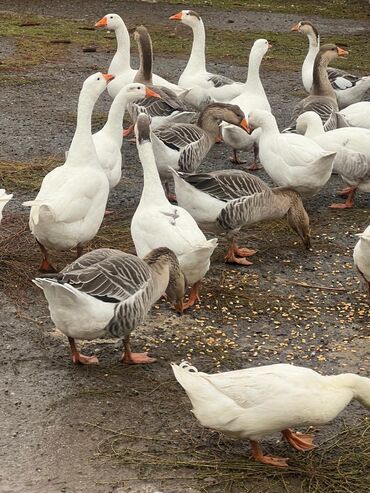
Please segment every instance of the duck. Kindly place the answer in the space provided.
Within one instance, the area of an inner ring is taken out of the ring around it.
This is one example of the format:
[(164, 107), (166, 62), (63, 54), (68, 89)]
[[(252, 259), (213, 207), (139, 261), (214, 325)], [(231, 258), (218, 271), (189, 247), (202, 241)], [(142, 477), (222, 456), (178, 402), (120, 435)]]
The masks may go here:
[(91, 132), (91, 117), (94, 105), (101, 94), (106, 88), (109, 81), (113, 79), (112, 75), (99, 72), (89, 76), (84, 82), (79, 97), (77, 115), (77, 124), (70, 148), (64, 164), (54, 169), (44, 177), (39, 191), (35, 199), (22, 204), (27, 207), (31, 207), (29, 222), (29, 227), (39, 246), (43, 257), (40, 269), (43, 273), (56, 271), (48, 259), (48, 249), (63, 250), (77, 248), (77, 256), (82, 255), (84, 245), (92, 239), (98, 231), (102, 222), (109, 193), (109, 184), (107, 176), (102, 168), (97, 155)]
[(361, 278), (366, 284), (369, 298), (370, 298), (370, 226), (368, 226), (364, 232), (356, 234), (359, 238), (359, 239), (354, 248), (353, 257), (355, 266)]
[[(344, 108), (349, 105), (353, 104), (362, 100), (366, 92), (370, 87), (370, 76), (357, 76), (335, 68), (328, 68), (327, 70), (330, 83), (335, 91), (338, 103), (340, 109)], [(301, 21), (291, 27), (291, 31), (297, 32), (307, 35), (309, 42), (309, 50), (302, 66), (302, 80), (305, 90), (310, 94), (313, 82), (313, 69), (315, 58), (320, 48), (320, 36), (316, 27), (310, 21)]]
[[(242, 93), (231, 101), (231, 103), (239, 106), (246, 115), (253, 109), (262, 109), (268, 111), (272, 111), (261, 81), (259, 73), (260, 65), (264, 56), (272, 45), (265, 39), (257, 39), (254, 43), (250, 53), (248, 68), (248, 75)], [(224, 123), (221, 125), (222, 131), (222, 137), (225, 143), (233, 148), (233, 155), (230, 159), (232, 163), (243, 164), (246, 162), (239, 159), (237, 153), (240, 150), (247, 150), (254, 148), (255, 161), (249, 169), (252, 170), (257, 170), (258, 140), (258, 131), (249, 135), (244, 131), (238, 128), (234, 125)]]
[(208, 90), (203, 93), (212, 97), (219, 102), (228, 102), (232, 99), (240, 94), (243, 89), (243, 84), (224, 76), (208, 72), (206, 68), (205, 53), (205, 29), (203, 21), (200, 15), (196, 12), (192, 10), (183, 10), (171, 16), (169, 20), (179, 21), (192, 28), (193, 34), (193, 41), (191, 53), (187, 64), (178, 81), (179, 86), (187, 89), (191, 89), (198, 86)]
[(320, 49), (315, 59), (313, 71), (313, 83), (310, 95), (299, 102), (295, 107), (293, 112), (292, 121), (288, 129), (283, 132), (295, 132), (295, 122), (299, 115), (307, 111), (314, 111), (319, 114), (324, 126), (325, 130), (331, 130), (342, 125), (341, 121), (338, 122), (338, 113), (339, 109), (335, 92), (330, 83), (327, 72), (327, 66), (329, 62), (335, 59), (339, 56), (344, 56), (348, 54), (347, 51), (333, 44), (325, 44)]
[(347, 121), (350, 126), (359, 127), (370, 129), (370, 101), (363, 101), (356, 103), (352, 104), (343, 109), (339, 112), (342, 116)]
[(284, 439), (297, 451), (308, 451), (316, 448), (313, 435), (294, 432), (292, 428), (324, 425), (329, 423), (341, 413), (353, 399), (361, 403), (366, 409), (370, 411), (370, 378), (350, 373), (344, 373), (336, 375), (323, 375), (309, 368), (281, 363), (212, 374), (201, 372), (186, 362), (179, 364), (171, 364), (176, 380), (185, 391), (193, 407), (192, 412), (201, 425), (237, 439), (249, 439), (251, 446), (252, 456), (256, 461), (277, 467), (288, 467), (288, 459), (264, 454), (260, 443), (261, 439), (272, 433), (281, 432)]
[(168, 183), (172, 178), (171, 168), (189, 173), (195, 172), (217, 140), (219, 136), (219, 124), (223, 121), (239, 126), (245, 130), (246, 126), (245, 115), (238, 106), (225, 103), (211, 103), (200, 113), (197, 124), (175, 123), (170, 126), (160, 128), (153, 131), (152, 136), (153, 148), (160, 176), (165, 185), (168, 195), (169, 189)]
[(331, 176), (335, 152), (323, 150), (317, 143), (302, 135), (287, 133), (280, 133), (275, 118), (271, 113), (264, 110), (254, 110), (248, 114), (249, 131), (261, 128), (259, 140), (259, 154), (260, 160), (266, 172), (278, 186), (290, 188), (305, 196), (311, 196), (317, 194), (327, 182)]
[[(101, 28), (106, 29), (115, 33), (117, 44), (117, 50), (109, 66), (108, 73), (114, 75), (115, 79), (111, 83), (108, 88), (109, 95), (114, 99), (122, 88), (126, 85), (133, 82), (137, 71), (131, 67), (130, 48), (130, 36), (127, 28), (122, 18), (118, 14), (112, 13), (104, 16), (99, 21), (95, 23), (95, 28)], [(154, 84), (164, 86), (179, 94), (183, 93), (183, 89), (178, 86), (153, 73), (153, 80)]]
[(217, 245), (217, 239), (207, 240), (194, 219), (186, 210), (169, 202), (166, 197), (159, 175), (152, 146), (149, 120), (147, 115), (142, 113), (138, 116), (135, 128), (137, 147), (144, 174), (144, 183), (140, 202), (131, 220), (131, 234), (137, 254), (141, 259), (151, 250), (162, 246), (172, 249), (178, 258), (181, 270), (184, 274), (187, 285), (191, 286), (190, 298), (182, 304), (182, 311), (192, 307), (199, 298), (200, 283), (210, 267), (210, 258)]
[(5, 189), (0, 189), (0, 223), (1, 223), (3, 215), (3, 210), (7, 203), (13, 198), (13, 194), (7, 194)]
[(112, 189), (120, 182), (122, 171), (122, 156), (121, 151), (123, 136), (122, 122), (127, 105), (134, 102), (143, 100), (146, 98), (160, 98), (160, 95), (148, 87), (140, 83), (131, 83), (122, 88), (111, 104), (107, 120), (103, 128), (93, 134), (93, 140), (99, 161), (108, 178), (110, 189)]
[(325, 132), (320, 118), (315, 112), (306, 112), (299, 116), (297, 120), (297, 131), (312, 139), (324, 149), (328, 151), (335, 151), (336, 155), (333, 164), (333, 170), (336, 171), (349, 186), (340, 192), (340, 195), (348, 196), (345, 203), (335, 203), (330, 205), (330, 208), (340, 209), (353, 207), (354, 203), (354, 196), (357, 190), (363, 191), (369, 193), (370, 191), (370, 130), (361, 128), (351, 127), (341, 128)]
[(187, 175), (173, 170), (176, 196), (178, 204), (189, 212), (204, 232), (226, 233), (230, 242), (228, 250), (224, 258), (226, 262), (247, 266), (253, 263), (246, 259), (257, 252), (247, 248), (240, 248), (237, 243), (236, 237), (240, 230), (260, 221), (278, 219), (286, 217), (293, 230), (299, 235), (307, 249), (311, 248), (309, 225), (309, 218), (304, 208), (300, 195), (293, 190), (278, 188), (271, 189), (263, 180), (242, 170), (226, 170)]
[(56, 327), (68, 338), (73, 362), (87, 365), (98, 364), (98, 357), (81, 354), (76, 346), (75, 339), (92, 340), (99, 338), (117, 338), (123, 340), (124, 351), (121, 357), (121, 362), (127, 364), (148, 364), (157, 361), (146, 353), (135, 353), (131, 352), (130, 336), (132, 331), (142, 324), (152, 305), (165, 293), (170, 301), (181, 305), (185, 288), (185, 282), (176, 256), (169, 248), (158, 248), (151, 251), (142, 259), (116, 249), (102, 248), (87, 253), (69, 265), (53, 277), (35, 278), (32, 282), (42, 290), (49, 306), (51, 318)]
[(140, 82), (152, 88), (161, 98), (147, 98), (138, 104), (128, 104), (128, 111), (134, 123), (139, 112), (146, 112), (151, 118), (151, 125), (152, 129), (158, 128), (165, 125), (170, 125), (176, 122), (189, 122), (196, 118), (196, 113), (187, 109), (183, 101), (170, 89), (164, 86), (153, 85), (152, 73), (153, 51), (151, 38), (147, 29), (143, 26), (138, 26), (135, 31), (134, 36), (138, 46), (140, 61), (140, 67), (134, 78), (134, 82)]

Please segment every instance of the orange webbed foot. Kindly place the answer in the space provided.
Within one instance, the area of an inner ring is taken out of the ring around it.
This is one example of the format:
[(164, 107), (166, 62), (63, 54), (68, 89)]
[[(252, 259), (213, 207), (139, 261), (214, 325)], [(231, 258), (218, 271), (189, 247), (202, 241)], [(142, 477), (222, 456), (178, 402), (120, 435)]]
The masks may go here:
[(139, 353), (134, 353), (125, 351), (122, 357), (121, 358), (121, 362), (125, 364), (132, 364), (130, 365), (139, 364), (150, 364), (155, 362), (158, 361), (154, 358), (149, 357), (147, 352)]

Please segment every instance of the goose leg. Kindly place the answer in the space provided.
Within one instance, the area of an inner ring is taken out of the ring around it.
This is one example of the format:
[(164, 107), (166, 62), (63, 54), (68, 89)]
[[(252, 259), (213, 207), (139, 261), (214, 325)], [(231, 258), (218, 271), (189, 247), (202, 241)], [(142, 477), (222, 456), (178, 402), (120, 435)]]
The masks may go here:
[(348, 194), (352, 191), (352, 187), (347, 187), (339, 191), (338, 192), (337, 194), (340, 196), (348, 196)]
[(351, 187), (351, 189), (348, 194), (347, 199), (344, 203), (334, 203), (329, 206), (329, 208), (342, 209), (348, 208), (352, 208), (354, 204), (354, 196), (357, 190), (357, 188), (355, 187)]
[(124, 347), (124, 351), (121, 357), (121, 362), (125, 364), (148, 364), (156, 362), (156, 359), (149, 357), (147, 352), (141, 353), (132, 353), (130, 347), (130, 334), (124, 338), (123, 343)]
[(128, 137), (133, 133), (134, 129), (134, 125), (130, 125), (128, 128), (123, 130), (123, 135), (124, 137)]
[(246, 161), (240, 160), (237, 153), (239, 152), (235, 149), (233, 149), (233, 156), (229, 156), (231, 157), (229, 158), (231, 162), (231, 163), (241, 165), (246, 163)]
[(189, 298), (187, 302), (182, 302), (182, 311), (183, 311), (191, 307), (198, 301), (200, 301), (199, 293), (199, 289), (202, 281), (198, 281), (192, 286)]
[(177, 202), (177, 200), (176, 195), (171, 192), (170, 189), (169, 183), (166, 181), (164, 184), (166, 196), (169, 201), (172, 202)]
[(81, 354), (78, 350), (76, 346), (74, 338), (68, 337), (68, 339), (70, 346), (72, 356), (72, 360), (74, 364), (78, 364), (78, 363), (86, 365), (97, 364), (99, 363), (98, 358), (95, 356), (86, 356)]
[(256, 252), (255, 250), (244, 248), (239, 248), (236, 242), (235, 238), (233, 238), (230, 245), (228, 250), (224, 258), (227, 263), (234, 263), (242, 265), (252, 265), (252, 262), (250, 262), (244, 257), (253, 256)]
[(289, 429), (282, 430), (283, 436), (291, 446), (297, 450), (302, 451), (308, 451), (313, 449), (317, 447), (313, 443), (314, 436), (309, 434), (304, 434), (296, 433)]
[(42, 253), (43, 259), (41, 264), (39, 270), (44, 273), (56, 273), (57, 271), (50, 263), (48, 259), (48, 253), (45, 247), (37, 240), (36, 240)]
[(277, 457), (266, 455), (263, 454), (262, 449), (258, 441), (250, 440), (252, 451), (252, 455), (255, 460), (260, 462), (266, 464), (272, 465), (276, 467), (288, 467), (288, 466), (287, 462), (288, 458)]
[(250, 171), (256, 171), (262, 168), (257, 164), (259, 160), (259, 152), (257, 144), (254, 144), (253, 146), (254, 158), (254, 162), (248, 167), (246, 168)]

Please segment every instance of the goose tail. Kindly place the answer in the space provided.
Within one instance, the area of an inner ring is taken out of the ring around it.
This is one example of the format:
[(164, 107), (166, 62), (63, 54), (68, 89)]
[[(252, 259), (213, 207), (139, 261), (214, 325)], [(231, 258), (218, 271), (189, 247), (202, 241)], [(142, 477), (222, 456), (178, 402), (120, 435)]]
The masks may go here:
[(40, 214), (44, 212), (45, 213), (49, 215), (55, 220), (55, 213), (52, 207), (43, 200), (39, 200), (35, 199), (35, 200), (23, 202), (22, 205), (26, 207), (31, 207), (31, 212), (30, 214), (33, 222), (36, 226), (39, 222), (40, 218)]

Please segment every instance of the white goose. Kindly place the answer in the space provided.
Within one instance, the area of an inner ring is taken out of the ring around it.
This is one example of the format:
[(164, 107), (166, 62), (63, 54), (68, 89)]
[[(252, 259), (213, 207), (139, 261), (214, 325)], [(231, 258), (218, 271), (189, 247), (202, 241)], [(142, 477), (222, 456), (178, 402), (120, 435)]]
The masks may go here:
[(280, 133), (274, 116), (269, 112), (262, 110), (254, 110), (249, 114), (248, 119), (250, 129), (262, 128), (259, 140), (259, 156), (262, 165), (273, 181), (278, 185), (290, 188), (303, 195), (315, 195), (324, 186), (331, 176), (335, 152), (323, 150), (320, 146), (310, 139), (301, 135), (286, 133)]
[(199, 86), (208, 90), (203, 93), (219, 101), (227, 102), (240, 94), (243, 89), (243, 84), (234, 82), (233, 80), (226, 77), (208, 72), (206, 68), (205, 53), (205, 28), (201, 17), (197, 12), (190, 10), (183, 10), (170, 17), (170, 19), (179, 21), (191, 27), (193, 31), (193, 43), (190, 57), (186, 66), (178, 81), (179, 86), (189, 89)]
[[(254, 43), (249, 56), (248, 71), (247, 79), (241, 94), (232, 100), (231, 103), (239, 106), (246, 115), (251, 111), (255, 109), (262, 109), (268, 111), (272, 111), (262, 84), (259, 73), (260, 65), (262, 61), (263, 57), (271, 46), (266, 39), (257, 39)], [(250, 169), (256, 169), (256, 164), (258, 151), (257, 140), (259, 131), (254, 132), (250, 135), (233, 125), (223, 123), (221, 126), (222, 130), (222, 136), (226, 144), (232, 147), (234, 156), (230, 158), (233, 163), (241, 164), (245, 163), (239, 159), (237, 155), (237, 150), (248, 150), (254, 148), (255, 161)]]
[(370, 129), (370, 101), (362, 101), (348, 106), (340, 111), (340, 113), (345, 119), (349, 125), (356, 127), (360, 127)]
[(356, 234), (359, 238), (359, 240), (356, 244), (353, 252), (354, 264), (358, 271), (361, 277), (366, 284), (368, 292), (370, 298), (370, 226), (368, 226), (363, 233)]
[(104, 216), (105, 208), (109, 192), (109, 183), (107, 177), (100, 164), (93, 141), (91, 131), (91, 116), (94, 105), (101, 93), (105, 90), (107, 83), (113, 76), (106, 74), (96, 73), (86, 79), (80, 93), (78, 105), (76, 130), (64, 165), (57, 167), (45, 176), (36, 199), (22, 204), (31, 207), (29, 226), (39, 245), (43, 256), (41, 271), (55, 271), (48, 259), (47, 249), (65, 250), (77, 247), (77, 256), (81, 255), (83, 246), (95, 236), (99, 229)]
[(98, 364), (97, 356), (85, 356), (76, 349), (75, 339), (92, 340), (98, 338), (123, 338), (124, 350), (121, 359), (122, 363), (131, 364), (151, 363), (156, 361), (145, 353), (132, 353), (130, 346), (130, 333), (142, 323), (151, 307), (165, 292), (170, 299), (181, 305), (185, 288), (185, 282), (175, 254), (167, 248), (160, 248), (152, 251), (142, 260), (135, 256), (116, 250), (104, 248), (92, 251), (84, 255), (51, 278), (36, 278), (33, 282), (42, 289), (48, 302), (51, 317), (56, 327), (68, 337), (73, 363)]
[(284, 364), (269, 365), (215, 374), (199, 373), (196, 368), (184, 362), (179, 365), (171, 364), (176, 379), (186, 392), (193, 407), (192, 412), (202, 426), (216, 430), (234, 438), (250, 440), (253, 458), (257, 461), (279, 467), (288, 467), (286, 458), (264, 455), (259, 441), (267, 435), (280, 431), (291, 446), (300, 451), (310, 450), (316, 447), (313, 443), (313, 435), (295, 433), (291, 428), (323, 425), (332, 421), (354, 399), (360, 402), (366, 409), (370, 410), (370, 379), (352, 373), (324, 376), (308, 368)]
[[(95, 27), (100, 28), (104, 28), (115, 32), (117, 43), (117, 50), (107, 71), (116, 77), (108, 87), (108, 92), (112, 98), (116, 97), (119, 91), (126, 85), (133, 82), (136, 74), (137, 70), (131, 68), (130, 55), (130, 36), (126, 26), (123, 20), (119, 15), (113, 13), (106, 15), (95, 24)], [(162, 85), (171, 89), (177, 94), (183, 93), (183, 89), (178, 86), (155, 74), (153, 74), (153, 80), (154, 84)]]
[(7, 194), (5, 190), (6, 189), (0, 189), (0, 224), (3, 216), (2, 217), (2, 213), (4, 208), (8, 202), (12, 199), (13, 195), (14, 194)]
[(354, 196), (357, 190), (363, 191), (369, 193), (370, 191), (370, 130), (361, 128), (351, 127), (341, 128), (325, 132), (320, 118), (315, 112), (308, 112), (300, 115), (297, 121), (297, 131), (300, 133), (313, 140), (324, 149), (328, 151), (334, 151), (337, 153), (333, 163), (333, 169), (339, 173), (344, 181), (350, 185), (350, 186), (339, 193), (342, 195), (347, 195), (347, 199), (345, 203), (335, 203), (330, 206), (332, 208), (352, 208)]
[(166, 198), (159, 176), (150, 139), (150, 129), (148, 117), (144, 114), (139, 114), (135, 128), (138, 150), (144, 173), (144, 185), (139, 205), (132, 219), (131, 226), (131, 233), (138, 256), (142, 258), (152, 249), (163, 246), (170, 248), (176, 254), (188, 285), (192, 286), (190, 297), (187, 303), (183, 304), (183, 309), (190, 307), (199, 299), (199, 287), (202, 279), (210, 268), (210, 258), (217, 245), (217, 239), (207, 240), (189, 213), (180, 207), (172, 205)]
[[(329, 68), (327, 69), (330, 82), (336, 94), (339, 108), (343, 108), (354, 103), (361, 101), (367, 90), (370, 89), (370, 76), (356, 76), (335, 68)], [(302, 78), (303, 84), (307, 92), (310, 93), (313, 81), (313, 71), (314, 61), (320, 47), (320, 37), (317, 29), (310, 21), (301, 21), (292, 27), (291, 30), (304, 34), (308, 37), (309, 43), (309, 49), (302, 67)]]
[(123, 130), (122, 123), (125, 111), (128, 104), (146, 98), (161, 98), (158, 94), (141, 83), (131, 83), (121, 89), (113, 101), (110, 108), (107, 120), (103, 128), (93, 135), (93, 140), (100, 163), (108, 178), (110, 189), (114, 188), (120, 182), (122, 171), (122, 156), (121, 151), (123, 136)]
[(298, 193), (291, 190), (280, 188), (272, 189), (258, 177), (240, 170), (228, 170), (186, 175), (173, 170), (176, 195), (178, 204), (189, 212), (205, 232), (226, 233), (231, 242), (225, 257), (225, 261), (242, 265), (252, 265), (246, 258), (257, 252), (246, 248), (238, 248), (236, 237), (239, 231), (260, 221), (278, 219), (285, 217), (292, 228), (300, 237), (306, 248), (310, 248), (309, 219), (303, 205), (302, 200)]

